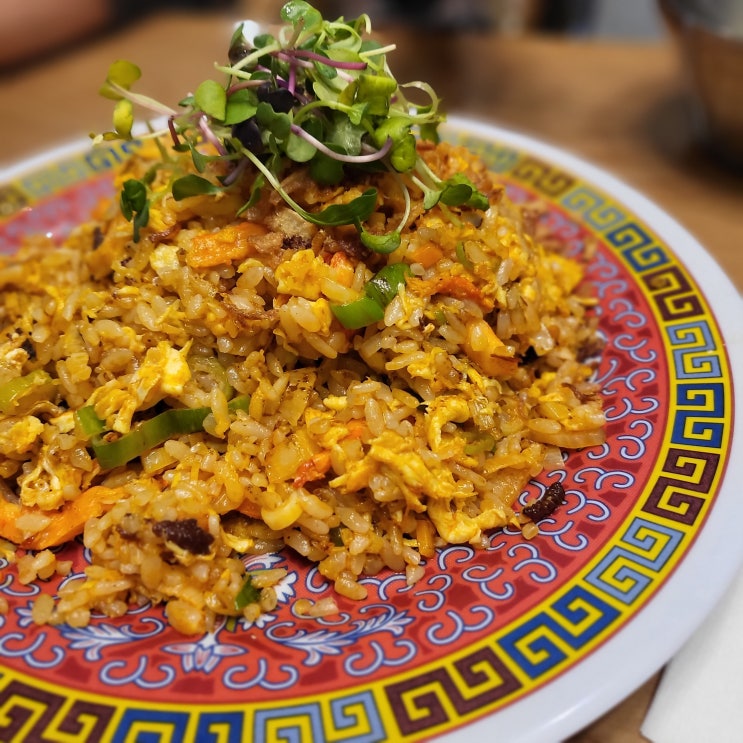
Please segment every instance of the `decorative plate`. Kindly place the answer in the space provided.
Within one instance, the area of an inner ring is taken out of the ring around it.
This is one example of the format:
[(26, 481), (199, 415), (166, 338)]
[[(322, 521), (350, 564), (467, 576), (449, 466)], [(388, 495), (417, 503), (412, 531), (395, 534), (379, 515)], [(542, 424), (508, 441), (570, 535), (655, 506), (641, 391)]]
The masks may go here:
[[(510, 529), (494, 533), (485, 551), (454, 545), (427, 561), (424, 578), (412, 588), (391, 572), (365, 579), (370, 598), (362, 603), (340, 600), (341, 616), (310, 620), (292, 614), (293, 599), (330, 590), (318, 572), (286, 552), (260, 559), (289, 568), (277, 609), (253, 625), (226, 621), (204, 637), (184, 637), (169, 629), (159, 608), (146, 607), (115, 621), (99, 616), (86, 628), (34, 626), (29, 608), (40, 587), (20, 585), (14, 567), (1, 562), (0, 590), (11, 608), (0, 620), (0, 738), (4, 741), (333, 741), (414, 741), (439, 737), (461, 742), (474, 733), (511, 742), (562, 739), (597, 717), (656, 671), (704, 619), (731, 579), (741, 560), (742, 474), (741, 405), (735, 413), (733, 367), (743, 364), (740, 296), (701, 247), (664, 213), (609, 175), (547, 145), (475, 122), (453, 119), (445, 135), (480, 152), (518, 202), (537, 197), (547, 206), (547, 225), (577, 253), (589, 239), (599, 246), (588, 273), (599, 298), (600, 326), (608, 342), (597, 375), (602, 386), (608, 420), (608, 444), (569, 455), (562, 480), (568, 499), (529, 542)], [(0, 252), (13, 252), (25, 234), (48, 231), (59, 237), (88, 216), (97, 199), (112, 193), (111, 172), (128, 152), (118, 145), (92, 151), (82, 144), (5, 173), (0, 184)], [(67, 546), (79, 569), (86, 557), (81, 545)]]

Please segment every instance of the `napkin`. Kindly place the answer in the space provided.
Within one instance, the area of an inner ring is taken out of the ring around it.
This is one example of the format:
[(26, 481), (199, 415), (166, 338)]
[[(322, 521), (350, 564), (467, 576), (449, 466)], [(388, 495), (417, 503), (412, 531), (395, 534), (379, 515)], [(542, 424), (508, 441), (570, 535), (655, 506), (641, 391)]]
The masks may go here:
[(641, 729), (642, 733), (653, 743), (740, 743), (743, 739), (743, 572), (740, 572), (722, 599), (702, 625), (666, 667)]

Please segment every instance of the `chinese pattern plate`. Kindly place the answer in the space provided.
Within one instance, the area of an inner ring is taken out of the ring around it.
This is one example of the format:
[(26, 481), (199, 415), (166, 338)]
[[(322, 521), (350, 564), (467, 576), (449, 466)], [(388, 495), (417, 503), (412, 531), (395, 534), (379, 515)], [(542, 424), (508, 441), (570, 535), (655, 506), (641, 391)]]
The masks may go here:
[[(607, 174), (545, 144), (470, 120), (452, 119), (444, 135), (480, 153), (516, 202), (541, 201), (546, 229), (576, 255), (590, 242), (596, 248), (587, 273), (598, 300), (599, 325), (607, 343), (595, 376), (602, 387), (608, 426), (607, 444), (567, 455), (564, 471), (548, 473), (522, 494), (522, 502), (560, 479), (567, 501), (539, 526), (539, 536), (527, 542), (511, 528), (491, 534), (487, 550), (451, 545), (426, 562), (424, 577), (412, 587), (392, 572), (364, 579), (370, 598), (360, 603), (339, 598), (340, 614), (316, 620), (293, 614), (293, 600), (332, 591), (316, 570), (287, 551), (252, 559), (254, 564), (287, 567), (277, 608), (252, 625), (227, 620), (203, 637), (184, 637), (170, 629), (159, 607), (143, 607), (117, 620), (97, 616), (86, 628), (35, 626), (30, 607), (41, 590), (53, 593), (59, 584), (21, 585), (13, 565), (0, 560), (0, 590), (11, 608), (0, 619), (0, 738), (4, 741), (297, 741), (414, 741), (441, 737), (459, 741), (476, 731), (510, 741), (555, 740), (578, 730), (633, 690), (664, 663), (710, 611), (741, 562), (733, 524), (742, 514), (733, 486), (740, 478), (741, 445), (734, 446), (733, 356), (741, 354), (740, 336), (731, 339), (730, 317), (741, 317), (740, 297), (693, 239), (657, 208)], [(130, 150), (126, 145), (73, 147), (8, 172), (0, 184), (0, 252), (12, 253), (28, 233), (49, 233), (60, 237), (87, 218), (99, 199), (112, 195), (111, 174)], [(81, 543), (63, 548), (79, 573), (87, 559)]]

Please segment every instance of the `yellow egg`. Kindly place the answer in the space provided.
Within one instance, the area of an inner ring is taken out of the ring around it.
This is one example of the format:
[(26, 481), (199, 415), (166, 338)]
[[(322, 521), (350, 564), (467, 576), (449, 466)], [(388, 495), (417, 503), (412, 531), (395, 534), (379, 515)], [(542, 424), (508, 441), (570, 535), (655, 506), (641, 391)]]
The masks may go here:
[(311, 249), (297, 251), (289, 260), (280, 264), (275, 271), (278, 292), (312, 300), (320, 299), (322, 282), (327, 276), (327, 266), (321, 258), (316, 257)]

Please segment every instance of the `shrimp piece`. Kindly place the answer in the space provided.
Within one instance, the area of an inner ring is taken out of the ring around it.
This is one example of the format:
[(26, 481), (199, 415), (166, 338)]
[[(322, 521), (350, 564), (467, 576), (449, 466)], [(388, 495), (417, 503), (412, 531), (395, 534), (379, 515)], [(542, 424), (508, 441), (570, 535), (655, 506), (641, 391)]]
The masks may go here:
[(330, 451), (320, 451), (309, 459), (305, 461), (298, 467), (296, 475), (293, 481), (293, 486), (296, 488), (303, 487), (307, 482), (321, 479), (329, 471), (331, 464)]
[(470, 299), (482, 307), (488, 309), (492, 309), (491, 303), (484, 297), (480, 289), (467, 277), (458, 275), (441, 277), (437, 282), (436, 289), (437, 293), (444, 294), (460, 299)]

